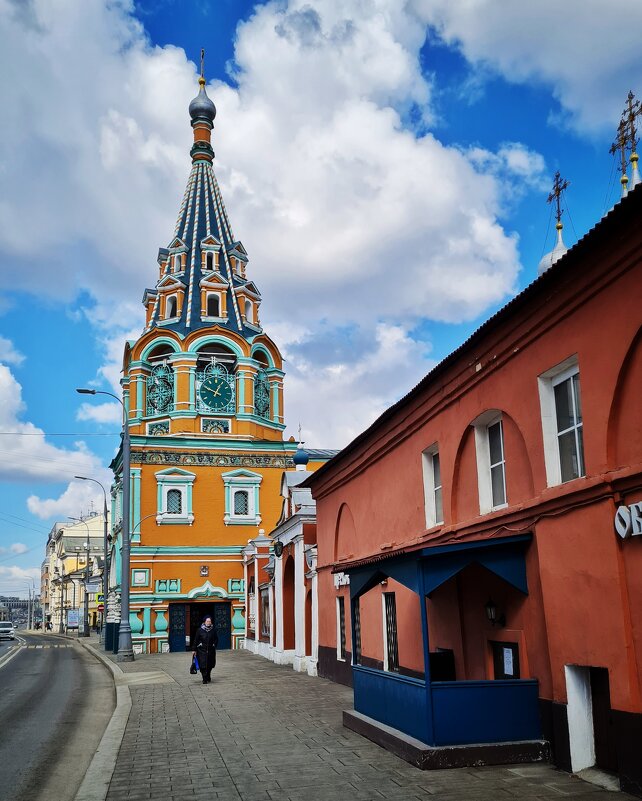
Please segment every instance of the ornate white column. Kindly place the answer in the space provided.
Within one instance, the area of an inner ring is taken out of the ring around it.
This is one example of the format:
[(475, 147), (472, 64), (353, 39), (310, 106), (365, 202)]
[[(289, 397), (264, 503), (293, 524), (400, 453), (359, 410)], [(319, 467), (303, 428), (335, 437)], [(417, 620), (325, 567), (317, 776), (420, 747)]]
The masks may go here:
[(308, 569), (305, 577), (311, 582), (312, 606), (311, 613), (312, 617), (311, 626), (311, 656), (308, 657), (307, 664), (307, 671), (310, 676), (317, 676), (318, 654), (318, 576), (316, 568), (317, 562), (317, 548), (314, 544), (305, 548), (306, 565)]
[(284, 641), (283, 618), (283, 557), (277, 557), (275, 561), (274, 586), (275, 608), (275, 640), (274, 661), (278, 664), (283, 664)]

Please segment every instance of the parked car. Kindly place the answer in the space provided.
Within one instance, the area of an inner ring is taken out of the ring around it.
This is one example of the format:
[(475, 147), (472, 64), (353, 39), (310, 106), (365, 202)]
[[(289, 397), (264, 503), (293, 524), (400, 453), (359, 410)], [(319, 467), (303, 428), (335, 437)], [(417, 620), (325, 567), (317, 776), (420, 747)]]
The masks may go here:
[(13, 623), (10, 621), (0, 621), (0, 639), (6, 639), (15, 640), (15, 631)]

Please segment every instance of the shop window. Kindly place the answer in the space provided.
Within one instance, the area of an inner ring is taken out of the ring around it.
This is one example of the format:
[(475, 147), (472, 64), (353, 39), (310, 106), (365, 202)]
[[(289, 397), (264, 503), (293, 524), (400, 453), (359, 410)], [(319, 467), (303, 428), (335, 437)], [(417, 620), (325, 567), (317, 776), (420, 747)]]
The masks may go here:
[(337, 604), (337, 659), (344, 661), (346, 660), (347, 651), (346, 644), (346, 630), (345, 607), (345, 601), (343, 595), (336, 598)]
[(399, 672), (398, 642), (397, 629), (396, 598), (394, 592), (383, 593), (384, 637), (384, 670), (395, 672)]
[(544, 446), (544, 453), (548, 485), (552, 486), (582, 477), (586, 474), (583, 441), (583, 423), (578, 362), (577, 357), (574, 356), (538, 377)]
[(435, 444), (422, 453), (422, 461), (424, 485), (424, 495), (426, 527), (430, 528), (443, 523), (443, 508), (442, 485), (439, 452)]

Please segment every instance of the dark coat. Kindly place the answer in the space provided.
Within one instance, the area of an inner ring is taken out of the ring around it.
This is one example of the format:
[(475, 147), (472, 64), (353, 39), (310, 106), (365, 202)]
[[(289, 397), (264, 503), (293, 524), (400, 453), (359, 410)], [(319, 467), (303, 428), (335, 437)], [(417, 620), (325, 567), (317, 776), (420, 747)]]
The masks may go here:
[(194, 649), (196, 652), (200, 671), (213, 669), (216, 664), (216, 647), (218, 644), (218, 635), (214, 627), (208, 630), (202, 626), (197, 630), (194, 642)]

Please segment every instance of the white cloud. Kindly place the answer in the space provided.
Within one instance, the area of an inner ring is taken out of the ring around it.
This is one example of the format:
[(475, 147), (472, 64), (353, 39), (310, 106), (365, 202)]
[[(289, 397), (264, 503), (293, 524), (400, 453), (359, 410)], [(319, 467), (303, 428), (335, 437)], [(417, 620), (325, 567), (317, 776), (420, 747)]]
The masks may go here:
[(27, 552), (28, 548), (24, 543), (17, 542), (10, 544), (9, 549), (11, 553), (17, 554), (21, 554)]
[(76, 417), (79, 421), (93, 421), (102, 424), (107, 423), (122, 424), (122, 407), (116, 402), (96, 404), (84, 403), (79, 407)]
[[(511, 178), (536, 186), (542, 158), (518, 142), (474, 158), (455, 146), (446, 146), (429, 132), (420, 135), (406, 128), (403, 120), (421, 118), (424, 132), (433, 120), (433, 80), (422, 71), (419, 55), (426, 33), (427, 10), (387, 0), (292, 0), (263, 4), (237, 29), (234, 84), (215, 82), (209, 91), (219, 108), (214, 135), (217, 171), (234, 230), (250, 252), (250, 272), (263, 293), (262, 319), (268, 333), (275, 335), (284, 325), (306, 333), (285, 379), (290, 413), (304, 422), (310, 405), (298, 370), (309, 362), (318, 328), (356, 325), (362, 333), (357, 350), (343, 356), (344, 373), (324, 368), (340, 387), (349, 385), (348, 375), (360, 374), (359, 387), (371, 385), (376, 398), (353, 404), (330, 400), (317, 408), (319, 430), (358, 431), (391, 397), (376, 394), (377, 365), (369, 355), (382, 352), (381, 331), (403, 331), (413, 358), (413, 381), (431, 365), (407, 332), (421, 319), (457, 322), (473, 318), (514, 291), (519, 267), (516, 237), (501, 225), (503, 185)], [(140, 334), (142, 289), (155, 283), (156, 249), (169, 241), (188, 172), (191, 134), (186, 108), (196, 89), (194, 68), (178, 47), (152, 48), (131, 13), (132, 2), (67, 4), (61, 0), (32, 0), (28, 15), (8, 0), (0, 0), (1, 62), (22, 80), (0, 83), (6, 135), (0, 141), (4, 191), (0, 204), (0, 246), (26, 269), (15, 271), (16, 288), (28, 289), (46, 280), (50, 292), (69, 298), (86, 289), (97, 303), (86, 312), (104, 349), (106, 362), (94, 378), (118, 390), (123, 340)], [(116, 423), (114, 406), (81, 405), (78, 419)], [(38, 237), (22, 235), (25, 218)], [(47, 279), (56, 270), (55, 285)]]
[[(82, 441), (73, 442), (70, 447), (59, 447), (48, 442), (44, 431), (33, 424), (22, 420), (25, 408), (22, 398), (22, 388), (7, 366), (0, 364), (0, 431), (4, 432), (0, 440), (0, 482), (38, 484), (36, 483), (58, 484), (72, 480), (74, 475), (84, 475), (97, 478), (108, 486), (111, 479), (108, 471)], [(77, 514), (80, 509), (89, 507), (90, 502), (99, 500), (98, 494), (89, 482), (72, 482), (57, 502), (59, 506), (52, 506), (51, 502), (42, 501), (35, 495), (28, 499), (28, 510), (44, 519), (53, 514)]]
[(37, 592), (40, 586), (40, 570), (38, 567), (28, 568), (24, 568), (14, 565), (10, 566), (0, 565), (0, 580), (2, 587), (6, 587), (8, 591), (17, 594), (26, 594), (27, 585), (34, 581)]
[(0, 363), (8, 364), (18, 366), (25, 360), (25, 356), (17, 350), (12, 342), (5, 337), (0, 335)]
[(642, 25), (642, 5), (636, 0), (567, 0), (561, 3), (556, 0), (508, 3), (503, 0), (469, 0), (462, 2), (447, 0), (412, 0), (413, 9), (426, 22), (435, 28), (446, 43), (458, 47), (475, 68), (499, 73), (511, 83), (540, 83), (549, 87), (562, 106), (565, 121), (581, 131), (594, 131), (615, 128), (628, 91), (642, 73), (642, 53), (639, 40), (639, 31)]

